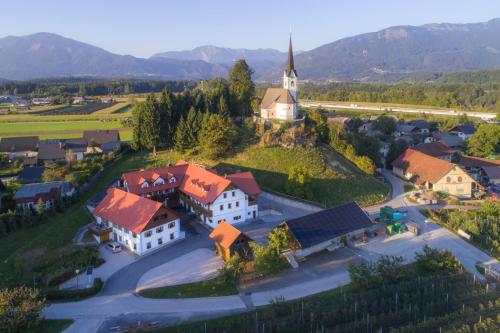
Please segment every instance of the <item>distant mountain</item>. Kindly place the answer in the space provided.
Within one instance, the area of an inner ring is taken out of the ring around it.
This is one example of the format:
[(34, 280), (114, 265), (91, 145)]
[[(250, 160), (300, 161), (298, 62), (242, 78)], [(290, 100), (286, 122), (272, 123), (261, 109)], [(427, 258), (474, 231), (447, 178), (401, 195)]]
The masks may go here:
[(28, 36), (16, 37), (11, 36), (0, 39), (0, 77), (20, 80), (38, 78), (74, 76), (115, 77), (132, 77), (174, 79), (203, 79), (225, 74), (228, 70), (224, 66), (211, 64), (198, 60), (189, 61), (170, 59), (159, 61), (137, 58), (132, 56), (114, 54), (97, 47), (53, 34), (47, 33), (39, 33)]
[[(322, 80), (357, 81), (390, 80), (402, 78), (411, 73), (424, 72), (444, 72), (469, 71), (500, 67), (500, 19), (494, 19), (484, 23), (462, 24), (429, 24), (421, 26), (398, 26), (389, 28), (376, 32), (363, 34), (339, 40), (300, 54), (295, 57), (295, 66), (301, 79)], [(280, 79), (283, 64), (262, 77), (268, 80)]]
[(197, 47), (191, 50), (175, 51), (171, 51), (155, 54), (149, 59), (156, 60), (162, 60), (169, 59), (189, 61), (201, 60), (211, 64), (218, 64), (230, 67), (236, 60), (245, 59), (250, 66), (254, 69), (257, 77), (265, 74), (269, 71), (285, 61), (287, 56), (286, 52), (282, 52), (274, 49), (257, 49), (253, 50), (247, 49), (236, 49), (219, 47), (211, 45)]

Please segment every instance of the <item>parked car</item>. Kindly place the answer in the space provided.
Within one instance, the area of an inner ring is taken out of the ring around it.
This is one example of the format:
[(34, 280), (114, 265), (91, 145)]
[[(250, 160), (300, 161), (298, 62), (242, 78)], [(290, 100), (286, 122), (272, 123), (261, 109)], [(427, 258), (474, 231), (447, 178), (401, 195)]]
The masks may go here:
[(107, 249), (114, 253), (117, 253), (122, 251), (122, 248), (120, 244), (115, 242), (111, 242), (106, 245)]

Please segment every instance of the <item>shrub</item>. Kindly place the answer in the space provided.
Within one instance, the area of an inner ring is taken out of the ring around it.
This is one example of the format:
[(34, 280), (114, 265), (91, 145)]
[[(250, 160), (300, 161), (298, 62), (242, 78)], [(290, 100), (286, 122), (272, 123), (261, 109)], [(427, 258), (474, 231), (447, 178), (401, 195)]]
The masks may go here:
[(15, 288), (0, 290), (0, 332), (33, 332), (39, 323), (40, 314), (45, 304), (45, 300), (40, 296), (37, 290), (24, 287), (19, 287)]
[(92, 287), (84, 289), (73, 290), (69, 290), (49, 289), (43, 292), (43, 294), (47, 300), (53, 301), (70, 300), (78, 300), (92, 296), (98, 293), (102, 288), (104, 283), (100, 278), (96, 278)]

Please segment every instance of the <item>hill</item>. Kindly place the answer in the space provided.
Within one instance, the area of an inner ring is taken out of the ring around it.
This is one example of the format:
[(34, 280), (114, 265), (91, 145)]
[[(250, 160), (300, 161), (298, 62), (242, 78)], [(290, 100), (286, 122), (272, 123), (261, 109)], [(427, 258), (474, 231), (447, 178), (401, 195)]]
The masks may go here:
[(117, 55), (97, 47), (50, 33), (38, 33), (32, 35), (17, 37), (10, 36), (0, 39), (0, 76), (10, 79), (23, 80), (36, 78), (78, 76), (105, 77), (133, 77), (175, 79), (195, 79), (208, 78), (226, 73), (225, 67), (198, 60), (188, 61), (172, 59), (161, 61), (137, 58), (129, 55)]
[[(394, 80), (404, 78), (413, 73), (425, 72), (430, 73), (468, 71), (496, 68), (500, 67), (500, 19), (494, 19), (484, 23), (460, 24), (429, 24), (421, 26), (395, 26), (376, 32), (363, 34), (339, 40), (300, 54), (295, 57), (295, 64), (301, 80), (316, 80), (361, 81)], [(276, 80), (280, 78), (283, 64), (272, 72), (267, 74), (263, 78), (269, 80)]]
[(175, 51), (164, 52), (153, 55), (150, 59), (157, 60), (173, 59), (177, 60), (192, 61), (200, 60), (212, 64), (218, 64), (230, 67), (237, 59), (245, 59), (254, 70), (258, 77), (281, 64), (285, 61), (287, 56), (286, 52), (282, 52), (274, 49), (257, 49), (253, 50), (247, 49), (236, 49), (219, 47), (211, 45), (197, 47), (191, 50)]

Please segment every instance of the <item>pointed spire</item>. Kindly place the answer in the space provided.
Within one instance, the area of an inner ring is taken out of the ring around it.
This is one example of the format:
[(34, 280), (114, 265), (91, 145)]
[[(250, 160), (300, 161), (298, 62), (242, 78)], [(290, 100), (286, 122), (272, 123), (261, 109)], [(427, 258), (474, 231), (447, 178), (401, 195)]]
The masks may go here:
[(294, 67), (294, 62), (292, 45), (291, 32), (290, 34), (289, 42), (288, 57), (288, 61), (287, 65), (286, 72), (288, 76), (290, 75), (292, 71), (294, 72), (297, 77), (297, 74)]

